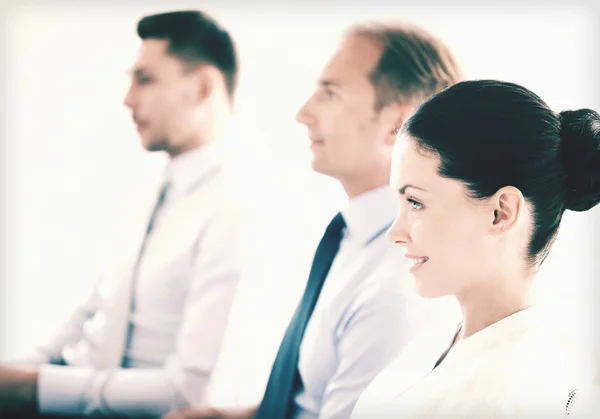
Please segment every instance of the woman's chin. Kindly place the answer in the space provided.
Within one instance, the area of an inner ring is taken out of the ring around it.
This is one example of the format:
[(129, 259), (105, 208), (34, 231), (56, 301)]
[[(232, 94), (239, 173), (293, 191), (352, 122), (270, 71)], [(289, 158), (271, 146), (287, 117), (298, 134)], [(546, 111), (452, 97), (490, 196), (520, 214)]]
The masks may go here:
[(444, 290), (431, 281), (423, 277), (421, 277), (417, 274), (418, 275), (413, 275), (415, 280), (415, 287), (417, 294), (424, 298), (441, 298), (450, 294)]

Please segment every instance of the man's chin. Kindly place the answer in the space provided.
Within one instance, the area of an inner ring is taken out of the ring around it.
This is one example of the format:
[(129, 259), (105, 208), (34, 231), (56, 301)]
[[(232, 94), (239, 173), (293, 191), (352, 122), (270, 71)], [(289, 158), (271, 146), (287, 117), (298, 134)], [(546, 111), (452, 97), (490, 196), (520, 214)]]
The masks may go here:
[(160, 141), (146, 140), (142, 138), (142, 146), (145, 150), (150, 152), (167, 151), (168, 148), (164, 142)]
[(324, 175), (331, 176), (331, 175), (330, 171), (325, 162), (320, 159), (316, 158), (313, 158), (311, 162), (311, 166), (313, 170), (317, 173)]

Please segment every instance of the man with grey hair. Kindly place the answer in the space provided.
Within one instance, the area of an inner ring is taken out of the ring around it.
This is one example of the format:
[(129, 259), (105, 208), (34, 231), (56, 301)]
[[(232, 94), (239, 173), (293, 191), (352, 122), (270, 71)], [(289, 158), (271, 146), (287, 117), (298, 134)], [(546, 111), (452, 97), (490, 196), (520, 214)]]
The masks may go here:
[(311, 144), (313, 170), (338, 180), (349, 198), (347, 205), (331, 221), (317, 249), (304, 295), (282, 341), (261, 403), (257, 406), (239, 409), (198, 408), (168, 414), (169, 419), (183, 418), (328, 419), (349, 417), (358, 398), (369, 383), (403, 348), (423, 326), (431, 313), (424, 309), (423, 302), (413, 289), (401, 250), (388, 244), (385, 233), (394, 220), (398, 204), (389, 184), (392, 151), (397, 131), (419, 103), (435, 93), (461, 80), (462, 73), (454, 57), (445, 44), (424, 29), (406, 24), (384, 24), (376, 22), (349, 27), (339, 47), (322, 72), (316, 90), (298, 112), (297, 120), (308, 128)]

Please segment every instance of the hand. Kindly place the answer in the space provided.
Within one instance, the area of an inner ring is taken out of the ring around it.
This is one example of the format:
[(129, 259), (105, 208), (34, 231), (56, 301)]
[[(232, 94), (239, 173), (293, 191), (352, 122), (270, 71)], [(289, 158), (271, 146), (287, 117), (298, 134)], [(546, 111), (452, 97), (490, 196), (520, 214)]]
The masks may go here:
[(245, 408), (219, 409), (212, 407), (206, 407), (204, 408), (190, 408), (178, 411), (172, 412), (164, 416), (162, 419), (252, 419), (258, 407)]
[(5, 414), (17, 412), (23, 412), (34, 413), (37, 409), (37, 380), (38, 374), (36, 370), (32, 369), (23, 369), (0, 365), (0, 417)]
[(224, 419), (227, 417), (225, 413), (215, 408), (210, 407), (206, 408), (202, 408), (198, 409), (190, 408), (178, 411), (172, 412), (162, 417), (162, 419)]

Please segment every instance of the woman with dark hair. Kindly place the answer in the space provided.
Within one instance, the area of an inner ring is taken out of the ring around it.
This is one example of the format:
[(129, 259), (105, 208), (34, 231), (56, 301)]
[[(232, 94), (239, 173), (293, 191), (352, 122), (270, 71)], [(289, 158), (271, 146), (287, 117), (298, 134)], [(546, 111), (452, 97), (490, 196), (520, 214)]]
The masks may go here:
[(491, 80), (461, 82), (440, 92), (421, 105), (403, 127), (397, 138), (391, 180), (400, 201), (399, 213), (387, 237), (406, 249), (418, 293), (427, 298), (455, 295), (462, 311), (462, 322), (446, 334), (439, 331), (416, 341), (368, 387), (354, 410), (353, 419), (374, 418), (506, 418), (563, 418), (577, 402), (577, 388), (590, 389), (596, 369), (591, 361), (573, 352), (535, 305), (532, 291), (536, 274), (555, 240), (564, 210), (586, 211), (600, 202), (600, 115), (589, 108), (555, 113), (535, 94), (519, 85)]

